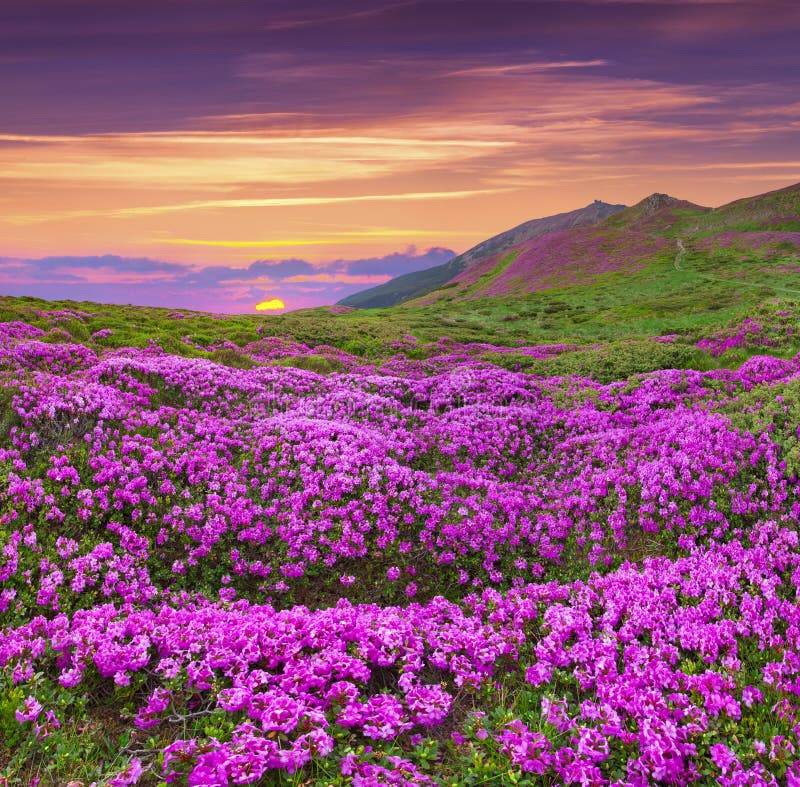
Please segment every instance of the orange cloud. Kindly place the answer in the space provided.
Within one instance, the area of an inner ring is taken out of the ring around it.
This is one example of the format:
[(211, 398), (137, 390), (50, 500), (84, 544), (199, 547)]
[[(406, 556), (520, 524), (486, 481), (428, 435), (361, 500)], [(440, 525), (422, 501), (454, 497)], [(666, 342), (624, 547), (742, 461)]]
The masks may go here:
[(283, 279), (284, 283), (290, 284), (311, 283), (350, 284), (361, 284), (366, 285), (381, 284), (388, 281), (393, 277), (390, 275), (362, 275), (338, 274), (321, 273), (319, 274), (302, 274)]
[(4, 179), (76, 183), (88, 186), (99, 183), (114, 185), (142, 184), (151, 188), (172, 189), (178, 184), (185, 186), (263, 184), (313, 184), (339, 181), (345, 179), (362, 180), (411, 172), (422, 165), (437, 166), (482, 156), (488, 151), (503, 149), (513, 144), (508, 141), (472, 138), (468, 136), (445, 139), (433, 139), (412, 135), (383, 135), (376, 132), (345, 134), (318, 133), (305, 135), (201, 130), (192, 132), (128, 133), (71, 136), (51, 135), (0, 134), (0, 142), (15, 143), (10, 150), (0, 149), (0, 164)]
[(360, 239), (370, 242), (378, 238), (386, 238), (419, 239), (428, 237), (439, 238), (454, 235), (462, 238), (465, 233), (448, 230), (428, 229), (387, 229), (375, 228), (359, 231), (329, 233), (326, 237), (286, 239), (252, 240), (223, 240), (176, 238), (156, 239), (152, 242), (180, 246), (200, 246), (237, 249), (283, 248), (314, 246), (348, 245), (358, 243)]

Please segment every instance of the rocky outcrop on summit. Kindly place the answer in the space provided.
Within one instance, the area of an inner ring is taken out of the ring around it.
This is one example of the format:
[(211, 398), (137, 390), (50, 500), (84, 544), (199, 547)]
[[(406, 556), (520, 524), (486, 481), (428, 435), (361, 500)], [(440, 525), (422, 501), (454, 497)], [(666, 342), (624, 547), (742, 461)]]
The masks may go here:
[(650, 215), (659, 211), (665, 208), (671, 208), (682, 205), (680, 203), (690, 204), (666, 194), (660, 193), (655, 193), (642, 200), (639, 204), (642, 215)]
[(659, 232), (667, 229), (685, 218), (689, 214), (694, 215), (709, 212), (711, 209), (662, 193), (656, 192), (643, 199), (635, 205), (605, 220), (603, 226), (622, 228), (641, 231), (654, 231)]

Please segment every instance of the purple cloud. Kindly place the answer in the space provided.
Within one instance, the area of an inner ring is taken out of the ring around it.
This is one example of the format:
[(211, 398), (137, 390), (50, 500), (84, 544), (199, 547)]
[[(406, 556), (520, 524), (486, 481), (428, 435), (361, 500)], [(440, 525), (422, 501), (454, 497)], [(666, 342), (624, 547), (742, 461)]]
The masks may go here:
[(129, 258), (112, 255), (82, 257), (76, 256), (55, 256), (25, 259), (0, 257), (0, 287), (5, 295), (30, 295), (51, 299), (93, 300), (105, 302), (168, 306), (234, 312), (251, 312), (258, 301), (273, 297), (280, 297), (290, 309), (331, 304), (352, 293), (402, 274), (442, 264), (454, 256), (455, 252), (440, 247), (419, 252), (412, 247), (403, 252), (397, 252), (381, 257), (352, 260), (340, 259), (324, 264), (313, 264), (302, 259), (258, 260), (243, 268), (220, 266), (198, 267), (146, 258)]

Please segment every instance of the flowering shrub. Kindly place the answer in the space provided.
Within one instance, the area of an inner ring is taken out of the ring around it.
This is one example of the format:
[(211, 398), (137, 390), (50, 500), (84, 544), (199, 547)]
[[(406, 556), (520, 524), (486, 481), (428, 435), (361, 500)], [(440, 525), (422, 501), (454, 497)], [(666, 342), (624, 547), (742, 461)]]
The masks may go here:
[(80, 344), (64, 343), (52, 344), (31, 340), (16, 344), (7, 360), (19, 369), (29, 371), (34, 370), (47, 371), (51, 373), (60, 374), (91, 365), (97, 361), (95, 353)]
[(763, 307), (756, 318), (748, 317), (699, 341), (697, 347), (714, 356), (720, 356), (732, 349), (741, 348), (783, 348), (791, 346), (798, 331), (798, 312), (793, 304), (779, 302)]
[(34, 310), (35, 314), (50, 323), (68, 323), (73, 321), (84, 322), (86, 318), (92, 317), (93, 315), (84, 311), (67, 309), (59, 310)]
[[(58, 752), (81, 751), (72, 735), (100, 735), (110, 707), (122, 742), (103, 744), (92, 778), (99, 784), (246, 784), (281, 777), (322, 784), (464, 784), (539, 779), (547, 783), (622, 784), (670, 783), (777, 784), (800, 778), (796, 754), (800, 724), (800, 546), (797, 535), (800, 361), (757, 356), (734, 371), (660, 371), (605, 384), (581, 376), (545, 377), (506, 370), (489, 361), (501, 348), (440, 342), (435, 349), (365, 361), (327, 347), (312, 353), (342, 360), (340, 369), (323, 374), (274, 361), (311, 355), (311, 349), (281, 338), (215, 349), (251, 359), (252, 369), (171, 355), (156, 345), (94, 353), (78, 343), (42, 343), (35, 328), (11, 322), (0, 327), (0, 389), (8, 405), (8, 426), (0, 450), (0, 778), (25, 783)], [(513, 348), (541, 359), (574, 349)]]

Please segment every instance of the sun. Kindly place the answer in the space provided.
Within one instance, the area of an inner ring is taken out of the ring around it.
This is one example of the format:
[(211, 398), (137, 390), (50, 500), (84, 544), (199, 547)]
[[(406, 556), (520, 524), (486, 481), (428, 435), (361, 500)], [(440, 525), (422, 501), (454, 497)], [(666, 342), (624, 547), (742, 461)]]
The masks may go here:
[(278, 298), (271, 298), (260, 302), (254, 307), (258, 311), (277, 311), (286, 309), (284, 302)]

